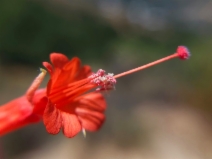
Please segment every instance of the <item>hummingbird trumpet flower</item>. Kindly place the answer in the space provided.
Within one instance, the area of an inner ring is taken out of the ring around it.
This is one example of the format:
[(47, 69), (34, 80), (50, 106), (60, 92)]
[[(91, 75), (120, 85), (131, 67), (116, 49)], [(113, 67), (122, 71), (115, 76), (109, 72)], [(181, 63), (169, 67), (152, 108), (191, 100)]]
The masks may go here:
[(163, 62), (177, 57), (183, 60), (188, 59), (190, 55), (188, 49), (184, 46), (178, 46), (176, 53), (156, 61), (122, 73), (115, 75), (111, 73), (106, 74), (105, 70), (99, 69), (96, 73), (92, 73), (90, 66), (86, 65), (83, 66), (79, 58), (75, 57), (70, 60), (64, 55), (60, 53), (54, 53), (50, 54), (50, 59), (51, 63), (43, 62), (43, 65), (47, 70), (50, 75), (50, 79), (46, 87), (47, 88), (38, 89), (38, 88), (46, 73), (47, 72), (41, 68), (41, 72), (31, 85), (26, 94), (5, 104), (0, 107), (0, 135), (2, 135), (32, 123), (36, 123), (42, 120), (48, 133), (53, 134), (57, 134), (62, 130), (65, 136), (70, 138), (73, 137), (82, 131), (85, 136), (85, 130), (92, 131), (97, 131), (101, 127), (105, 120), (105, 116), (104, 114), (106, 107), (106, 102), (102, 92), (106, 91), (113, 90), (116, 83), (117, 78), (139, 71)]

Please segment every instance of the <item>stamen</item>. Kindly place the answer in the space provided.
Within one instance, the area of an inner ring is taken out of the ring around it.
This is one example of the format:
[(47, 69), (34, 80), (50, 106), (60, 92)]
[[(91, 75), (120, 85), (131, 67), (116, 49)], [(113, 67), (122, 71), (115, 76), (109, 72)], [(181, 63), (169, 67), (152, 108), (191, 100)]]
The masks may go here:
[(168, 56), (164, 58), (160, 59), (150, 63), (136, 68), (125, 72), (119, 74), (114, 76), (115, 79), (116, 77), (116, 79), (123, 76), (136, 72), (147, 68), (163, 62), (171, 59), (174, 58), (178, 57), (178, 54), (175, 54)]
[(90, 82), (97, 85), (97, 86), (101, 86), (95, 90), (101, 91), (99, 90), (109, 90), (114, 89), (114, 85), (116, 84), (116, 79), (112, 76), (115, 74), (111, 73), (105, 74), (105, 71), (101, 69), (100, 68), (97, 72), (88, 77), (89, 78), (91, 78), (91, 81)]
[(105, 74), (107, 73), (104, 70), (100, 69), (95, 73), (94, 73), (87, 78), (74, 82), (68, 85), (63, 86), (59, 86), (53, 89), (48, 95), (49, 97), (52, 101), (53, 102), (57, 104), (57, 107), (60, 107), (69, 103), (76, 97), (92, 89), (96, 89), (96, 91), (102, 91), (113, 90), (115, 89), (116, 79), (123, 76), (142, 70), (155, 65), (169, 60), (178, 57), (183, 60), (188, 59), (190, 55), (189, 51), (188, 50), (185, 46), (178, 46), (176, 53), (150, 63), (136, 68), (119, 74), (115, 75), (112, 73)]

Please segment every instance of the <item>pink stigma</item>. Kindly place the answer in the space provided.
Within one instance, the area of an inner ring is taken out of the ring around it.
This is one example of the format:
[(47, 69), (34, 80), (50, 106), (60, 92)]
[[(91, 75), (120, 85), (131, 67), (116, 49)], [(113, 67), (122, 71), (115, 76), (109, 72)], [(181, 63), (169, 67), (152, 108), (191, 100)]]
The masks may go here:
[(189, 58), (190, 57), (190, 53), (187, 47), (183, 46), (178, 46), (176, 53), (177, 53), (180, 59), (185, 60)]

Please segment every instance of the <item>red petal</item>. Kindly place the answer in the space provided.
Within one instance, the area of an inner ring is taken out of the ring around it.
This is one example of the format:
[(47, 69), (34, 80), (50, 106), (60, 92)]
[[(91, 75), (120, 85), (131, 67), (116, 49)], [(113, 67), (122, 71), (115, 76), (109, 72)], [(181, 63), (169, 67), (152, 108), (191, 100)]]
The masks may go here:
[(46, 68), (50, 75), (53, 73), (53, 68), (51, 64), (47, 62), (43, 62), (43, 66)]
[(55, 68), (61, 68), (69, 61), (67, 57), (64, 55), (60, 53), (52, 53), (51, 52), (50, 57), (51, 62)]
[(81, 123), (83, 128), (90, 131), (95, 131), (99, 129), (102, 125), (103, 124), (105, 119), (105, 115), (103, 114), (106, 108), (106, 103), (104, 97), (99, 93), (88, 93), (90, 94), (86, 94), (77, 99), (76, 103), (77, 107), (75, 111), (76, 112)]
[(78, 103), (79, 106), (78, 107), (88, 108), (89, 109), (99, 111), (104, 111), (106, 108), (106, 102), (104, 97), (101, 93), (91, 92), (93, 93), (89, 93), (82, 96), (79, 97), (81, 98), (76, 99)]
[(90, 116), (100, 119), (98, 120), (103, 120), (104, 118), (103, 112), (99, 112), (97, 111), (91, 110), (84, 108), (76, 108), (76, 111), (77, 115), (82, 116)]
[(64, 68), (55, 68), (55, 70), (53, 74), (51, 76), (52, 81), (52, 85), (54, 85), (54, 88), (62, 86), (67, 85), (72, 82), (76, 81), (76, 79), (80, 73), (81, 69), (81, 62), (79, 58), (75, 57), (76, 58), (71, 58), (73, 59), (67, 62), (66, 63), (63, 67)]
[(60, 111), (49, 101), (44, 111), (43, 118), (44, 124), (46, 127), (47, 132), (51, 134), (55, 134), (59, 133), (60, 130), (62, 126), (62, 120)]
[(80, 69), (81, 63), (79, 59), (79, 58), (74, 57), (76, 58), (72, 58), (72, 60), (71, 60), (65, 64), (63, 68), (60, 69), (59, 79), (58, 77), (57, 79), (57, 83), (56, 81), (57, 85), (53, 87), (56, 87), (66, 85), (74, 81), (75, 81), (75, 79), (79, 73)]
[(91, 76), (92, 71), (90, 67), (91, 66), (86, 65), (82, 67), (77, 77), (76, 76), (76, 80), (80, 80), (85, 78), (89, 76), (90, 74)]
[(58, 68), (57, 67), (51, 75), (51, 79), (50, 77), (51, 83), (51, 85), (47, 84), (49, 85), (48, 88), (49, 86), (52, 87), (52, 85), (56, 85), (60, 84), (56, 81), (59, 79), (60, 79), (61, 75), (61, 69)]
[(84, 109), (85, 110), (81, 109), (82, 110), (77, 109), (77, 111), (78, 117), (82, 125), (82, 126), (85, 130), (92, 131), (96, 131), (101, 127), (105, 120), (105, 115), (102, 113), (88, 110)]
[(80, 65), (81, 67), (81, 62), (79, 58), (75, 57), (71, 59), (63, 68), (63, 70), (67, 70), (72, 71), (69, 73), (74, 72), (74, 74), (77, 70), (78, 72)]
[(62, 85), (66, 85), (77, 80), (75, 79), (77, 78), (79, 73), (81, 69), (81, 62), (79, 58), (75, 57), (73, 58), (63, 67), (60, 78), (58, 82), (62, 84)]
[(73, 137), (78, 134), (81, 130), (81, 125), (79, 120), (75, 114), (72, 114), (64, 112), (61, 111), (62, 118), (63, 122), (62, 125), (63, 123), (63, 132), (65, 136), (70, 138)]

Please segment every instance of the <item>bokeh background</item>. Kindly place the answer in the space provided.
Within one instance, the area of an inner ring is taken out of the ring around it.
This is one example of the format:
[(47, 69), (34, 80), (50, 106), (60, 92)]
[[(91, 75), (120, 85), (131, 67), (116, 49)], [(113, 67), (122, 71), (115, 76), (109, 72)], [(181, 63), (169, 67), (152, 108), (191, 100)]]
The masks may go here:
[[(77, 56), (81, 58), (83, 63), (91, 65), (95, 72), (99, 67), (116, 74), (147, 63), (175, 52), (177, 45), (187, 45), (193, 55), (189, 61), (182, 61), (175, 59), (140, 72), (118, 79), (116, 90), (105, 94), (108, 103), (107, 120), (101, 130), (95, 133), (88, 133), (86, 138), (81, 134), (72, 139), (65, 138), (61, 133), (55, 136), (47, 134), (42, 123), (29, 126), (4, 136), (0, 138), (0, 159), (84, 159), (189, 159), (212, 159), (212, 153), (212, 72), (212, 55), (211, 51), (212, 45), (212, 0), (206, 0), (198, 1), (188, 0), (90, 0), (0, 0), (0, 105), (23, 94), (39, 72), (42, 61), (48, 61), (50, 52), (61, 52), (70, 57)], [(44, 87), (48, 80), (47, 76), (42, 86)]]

